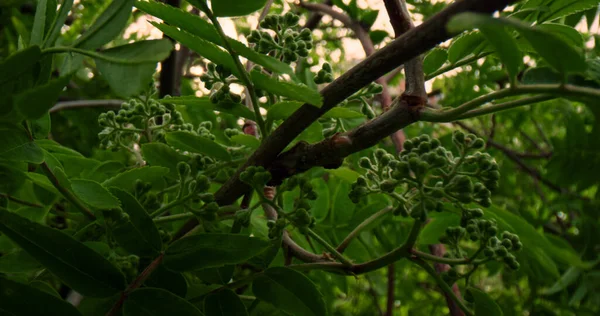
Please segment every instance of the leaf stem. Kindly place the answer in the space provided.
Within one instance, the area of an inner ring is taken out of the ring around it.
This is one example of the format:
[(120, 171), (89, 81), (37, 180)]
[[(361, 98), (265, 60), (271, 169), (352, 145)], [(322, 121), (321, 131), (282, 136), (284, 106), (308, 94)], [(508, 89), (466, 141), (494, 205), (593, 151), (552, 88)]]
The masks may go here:
[(345, 250), (353, 239), (359, 235), (362, 230), (377, 219), (385, 215), (394, 209), (390, 206), (383, 209), (375, 213), (366, 219), (362, 222), (351, 232), (347, 236), (339, 245), (336, 250), (341, 253)]
[[(421, 112), (420, 120), (431, 122), (449, 122), (465, 118), (469, 118), (481, 115), (488, 114), (519, 106), (543, 101), (555, 97), (575, 98), (582, 97), (600, 98), (600, 89), (596, 89), (566, 84), (532, 84), (515, 86), (497, 91), (484, 95), (478, 97), (454, 108), (446, 110), (436, 110), (426, 109)], [(518, 95), (529, 94), (540, 93), (544, 95), (521, 100), (517, 100), (489, 106), (485, 108), (474, 110), (477, 107), (497, 99)]]
[(63, 196), (66, 199), (71, 203), (83, 214), (87, 217), (92, 220), (96, 220), (96, 217), (90, 209), (78, 198), (69, 190), (60, 184), (60, 182), (56, 176), (47, 164), (48, 163), (44, 162), (40, 165), (53, 185)]
[(469, 64), (478, 60), (492, 53), (484, 53), (482, 54), (481, 54), (465, 58), (455, 63), (447, 65), (428, 75), (425, 78), (426, 81), (434, 78), (442, 74), (452, 70), (459, 67)]
[(158, 257), (153, 260), (140, 274), (121, 294), (120, 298), (112, 307), (106, 316), (111, 316), (120, 314), (121, 308), (129, 293), (138, 288), (139, 288), (158, 266), (162, 263), (164, 257), (164, 253), (161, 253)]
[(16, 203), (32, 207), (40, 208), (44, 208), (45, 207), (39, 204), (26, 201), (19, 199), (10, 195), (4, 193), (0, 193), (0, 198), (5, 198)]
[(307, 234), (314, 239), (323, 246), (335, 257), (341, 262), (346, 265), (352, 265), (353, 263), (347, 258), (321, 237), (312, 230), (310, 228), (306, 227), (304, 229)]
[(415, 263), (421, 267), (429, 274), (433, 277), (440, 288), (457, 304), (466, 315), (470, 316), (474, 315), (472, 311), (466, 306), (464, 302), (455, 295), (452, 289), (430, 265), (424, 261), (418, 258), (411, 258), (411, 261)]
[(168, 210), (185, 202), (189, 200), (193, 197), (194, 197), (194, 194), (189, 194), (179, 199), (175, 200), (161, 207), (150, 214), (150, 217), (154, 218), (162, 214)]
[(254, 86), (247, 71), (241, 63), (239, 56), (233, 49), (217, 18), (216, 18), (211, 10), (206, 7), (202, 9), (207, 15), (213, 24), (218, 33), (221, 38), (226, 49), (230, 54), (241, 77), (240, 79), (244, 83), (251, 98), (253, 107), (255, 114), (257, 123), (260, 129), (263, 141), (268, 136), (268, 132), (266, 129), (265, 123), (261, 113), (258, 98)]

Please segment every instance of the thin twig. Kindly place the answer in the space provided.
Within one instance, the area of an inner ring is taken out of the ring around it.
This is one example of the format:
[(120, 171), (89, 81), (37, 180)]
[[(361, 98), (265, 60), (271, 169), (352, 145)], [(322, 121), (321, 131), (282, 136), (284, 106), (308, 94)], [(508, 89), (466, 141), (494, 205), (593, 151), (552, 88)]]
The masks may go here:
[(354, 230), (350, 232), (344, 240), (338, 245), (337, 250), (338, 252), (343, 253), (353, 239), (359, 235), (365, 227), (366, 227), (376, 220), (393, 210), (393, 207), (389, 206), (375, 213), (360, 223)]
[(158, 267), (162, 262), (164, 257), (164, 253), (161, 253), (158, 257), (153, 260), (142, 272), (121, 294), (119, 299), (112, 307), (106, 316), (111, 316), (118, 315), (124, 302), (132, 291), (140, 287), (145, 281)]
[(87, 100), (65, 101), (56, 103), (49, 111), (49, 113), (53, 113), (65, 110), (97, 107), (116, 108), (120, 108), (125, 101), (116, 99), (108, 99), (106, 100)]
[(16, 203), (32, 207), (39, 208), (45, 208), (42, 205), (35, 203), (22, 200), (10, 195), (4, 193), (0, 193), (0, 198), (5, 198)]

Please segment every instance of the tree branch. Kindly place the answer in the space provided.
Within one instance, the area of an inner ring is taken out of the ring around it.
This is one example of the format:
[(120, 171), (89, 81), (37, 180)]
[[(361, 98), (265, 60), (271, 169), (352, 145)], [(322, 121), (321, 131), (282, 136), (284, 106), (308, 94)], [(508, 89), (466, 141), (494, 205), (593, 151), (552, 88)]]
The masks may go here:
[[(316, 28), (320, 22), (323, 16), (323, 15), (317, 12), (313, 12), (307, 20), (305, 24), (304, 23), (304, 28), (307, 28), (312, 30)], [(333, 1), (331, 0), (324, 0), (323, 4), (328, 6), (332, 6)]]
[(151, 274), (151, 273), (155, 271), (162, 262), (164, 257), (164, 253), (161, 253), (158, 257), (153, 260), (142, 272), (122, 293), (119, 299), (113, 306), (110, 311), (106, 315), (108, 316), (119, 315), (121, 311), (121, 308), (128, 295), (134, 290), (140, 287)]
[[(159, 94), (162, 99), (165, 95), (179, 96), (179, 84), (182, 73), (182, 69), (178, 69), (178, 59), (183, 57), (177, 49), (173, 49), (167, 58), (161, 62), (161, 70), (159, 80)], [(167, 0), (163, 2), (178, 9), (180, 6), (180, 0)], [(164, 34), (163, 33), (163, 38), (168, 38), (171, 42), (176, 43), (173, 39)]]
[[(275, 130), (268, 137), (246, 162), (215, 194), (216, 201), (221, 205), (227, 205), (232, 203), (250, 188), (239, 180), (239, 174), (249, 166), (254, 165), (268, 167), (294, 138), (330, 109), (363, 87), (413, 58), (425, 52), (439, 43), (453, 37), (446, 30), (445, 26), (451, 17), (466, 11), (485, 13), (490, 14), (501, 9), (517, 0), (490, 0), (486, 1), (472, 0), (465, 0), (455, 2), (419, 26), (405, 33), (391, 43), (367, 58), (335, 80), (322, 90), (323, 104), (319, 109), (306, 103), (296, 111)], [(380, 126), (376, 131), (387, 135), (416, 121), (418, 114), (398, 101), (399, 105), (374, 120)], [(380, 135), (373, 132), (365, 131), (360, 127), (353, 134), (374, 137)], [(184, 226), (177, 236), (182, 236), (186, 231), (198, 225), (196, 220)], [(350, 146), (342, 146), (346, 154), (362, 149), (356, 145)], [(375, 141), (369, 138), (367, 144), (372, 145), (382, 137), (376, 137)], [(340, 157), (346, 157), (337, 153), (336, 165), (340, 165)], [(336, 136), (324, 142), (335, 144)], [(386, 118), (396, 118), (394, 123), (385, 122)], [(322, 149), (329, 149), (333, 146), (325, 145)], [(346, 142), (338, 137), (337, 141)], [(326, 155), (322, 151), (319, 156)]]

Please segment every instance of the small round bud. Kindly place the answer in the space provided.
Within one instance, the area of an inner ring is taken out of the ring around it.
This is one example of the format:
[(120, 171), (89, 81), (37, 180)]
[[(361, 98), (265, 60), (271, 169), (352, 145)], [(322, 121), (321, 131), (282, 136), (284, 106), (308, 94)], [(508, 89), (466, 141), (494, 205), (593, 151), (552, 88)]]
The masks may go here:
[(496, 255), (499, 257), (503, 257), (507, 256), (508, 252), (507, 248), (503, 247), (505, 246), (499, 246), (495, 251)]

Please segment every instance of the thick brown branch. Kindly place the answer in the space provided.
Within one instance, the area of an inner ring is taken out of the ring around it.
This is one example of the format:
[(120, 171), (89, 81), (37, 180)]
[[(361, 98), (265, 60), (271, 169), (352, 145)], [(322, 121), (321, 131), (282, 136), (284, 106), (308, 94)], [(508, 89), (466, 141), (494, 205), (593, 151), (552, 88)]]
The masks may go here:
[[(323, 16), (322, 14), (315, 12), (309, 16), (309, 17), (304, 25), (304, 27), (312, 30), (316, 28), (320, 22)], [(324, 5), (331, 6), (333, 2), (332, 0), (327, 0), (323, 2)]]
[(278, 184), (282, 180), (295, 174), (303, 172), (313, 167), (320, 166), (330, 169), (338, 168), (342, 163), (345, 157), (351, 154), (373, 146), (381, 140), (396, 131), (419, 120), (420, 106), (415, 106), (410, 103), (411, 99), (407, 97), (401, 97), (391, 109), (380, 116), (352, 130), (342, 134), (337, 134), (330, 138), (315, 144), (299, 143), (290, 150), (280, 155), (268, 168), (272, 175), (272, 184)]

